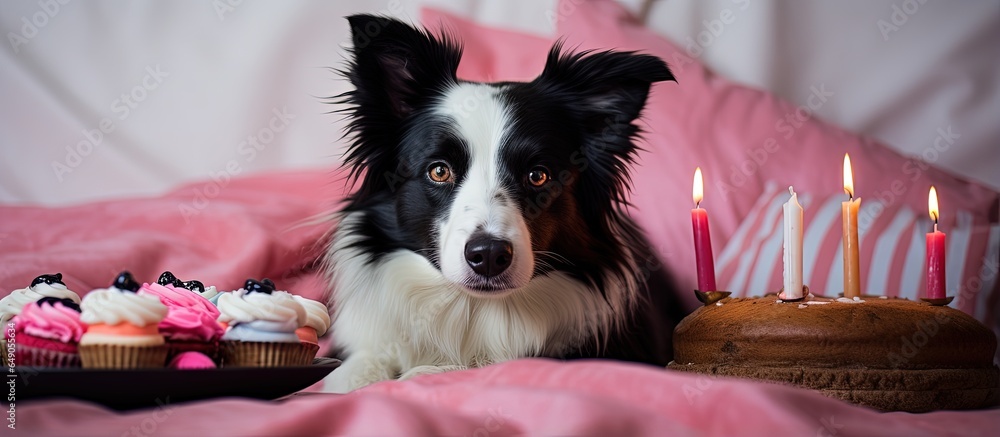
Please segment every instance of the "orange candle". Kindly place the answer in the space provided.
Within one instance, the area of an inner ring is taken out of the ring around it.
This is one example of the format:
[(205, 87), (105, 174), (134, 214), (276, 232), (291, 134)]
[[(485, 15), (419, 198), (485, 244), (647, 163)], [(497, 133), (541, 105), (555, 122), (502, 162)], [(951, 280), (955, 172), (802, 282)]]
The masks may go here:
[(842, 226), (843, 248), (843, 293), (846, 298), (860, 297), (860, 277), (858, 223), (858, 215), (861, 199), (854, 196), (853, 174), (849, 155), (845, 154), (843, 167), (844, 183), (844, 190), (849, 197), (848, 201), (842, 202)]
[(945, 250), (946, 235), (938, 230), (939, 209), (936, 189), (932, 186), (929, 191), (928, 204), (929, 214), (934, 223), (933, 232), (926, 234), (926, 260), (927, 270), (926, 293), (928, 299), (942, 299), (946, 297)]
[(717, 291), (714, 267), (714, 260), (710, 238), (707, 211), (699, 207), (703, 197), (703, 180), (700, 166), (695, 172), (693, 190), (693, 199), (696, 207), (692, 211), (692, 222), (695, 248), (698, 285), (700, 291)]

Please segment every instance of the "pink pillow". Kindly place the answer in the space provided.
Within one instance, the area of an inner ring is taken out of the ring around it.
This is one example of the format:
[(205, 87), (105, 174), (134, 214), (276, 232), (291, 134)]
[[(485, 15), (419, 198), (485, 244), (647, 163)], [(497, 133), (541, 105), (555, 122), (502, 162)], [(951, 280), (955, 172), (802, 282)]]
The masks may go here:
[(546, 59), (545, 55), (553, 42), (543, 38), (512, 31), (482, 27), (470, 21), (430, 8), (423, 8), (422, 13), (422, 21), (426, 27), (438, 34), (445, 34), (453, 37), (462, 43), (465, 49), (457, 73), (459, 78), (472, 81), (486, 82), (501, 81), (531, 81), (542, 71)]
[[(942, 207), (941, 229), (949, 235), (949, 294), (959, 294), (953, 304), (983, 320), (991, 319), (998, 303), (996, 262), (1000, 249), (1000, 227), (996, 224), (1000, 196), (992, 191), (902, 156), (885, 146), (817, 120), (808, 106), (799, 107), (765, 92), (741, 86), (714, 75), (683, 50), (638, 23), (620, 4), (610, 0), (581, 2), (564, 0), (559, 6), (558, 34), (577, 50), (604, 49), (636, 50), (666, 59), (678, 81), (654, 84), (643, 118), (645, 152), (634, 170), (633, 215), (644, 227), (654, 247), (684, 290), (696, 287), (690, 218), (692, 178), (695, 166), (701, 166), (707, 179), (704, 206), (709, 212), (720, 285), (742, 295), (759, 295), (781, 287), (780, 205), (787, 199), (787, 187), (792, 184), (805, 202), (807, 283), (819, 293), (840, 293), (839, 240), (839, 202), (843, 200), (841, 162), (846, 151), (853, 157), (856, 190), (862, 201), (862, 282), (866, 293), (914, 297), (923, 292), (923, 234), (929, 229), (926, 208), (928, 186), (937, 185)], [(441, 12), (425, 8), (422, 20), (432, 27), (440, 25), (464, 38), (466, 50), (458, 76), (472, 80), (529, 80), (539, 73), (553, 40), (487, 28)], [(837, 93), (818, 82), (809, 101), (815, 110)], [(939, 149), (951, 147), (948, 126), (943, 126)], [(935, 159), (934, 139), (929, 139), (927, 159)], [(689, 304), (695, 306), (692, 293), (682, 293)], [(831, 220), (830, 205), (838, 206)]]

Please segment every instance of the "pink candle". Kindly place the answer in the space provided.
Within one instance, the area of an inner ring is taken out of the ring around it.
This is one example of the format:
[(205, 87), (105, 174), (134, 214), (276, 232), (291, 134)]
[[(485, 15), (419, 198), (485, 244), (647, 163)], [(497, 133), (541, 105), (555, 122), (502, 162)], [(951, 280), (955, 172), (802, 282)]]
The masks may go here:
[(928, 201), (930, 215), (934, 223), (934, 228), (933, 232), (926, 234), (926, 253), (927, 275), (926, 288), (927, 298), (932, 299), (946, 298), (945, 249), (946, 234), (937, 230), (937, 226), (939, 217), (939, 213), (936, 189), (932, 186), (930, 189)]
[(695, 248), (698, 289), (702, 291), (717, 291), (715, 274), (707, 211), (699, 207), (703, 196), (703, 180), (700, 167), (696, 169), (694, 180), (693, 197), (696, 207), (692, 212), (692, 222)]

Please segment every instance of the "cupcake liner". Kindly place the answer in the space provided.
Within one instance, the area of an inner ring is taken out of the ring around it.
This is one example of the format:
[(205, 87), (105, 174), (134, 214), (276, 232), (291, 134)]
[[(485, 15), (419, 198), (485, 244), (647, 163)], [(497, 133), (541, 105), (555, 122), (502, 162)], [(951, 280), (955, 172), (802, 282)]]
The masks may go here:
[(311, 365), (316, 357), (320, 347), (318, 344), (305, 342), (300, 342), (300, 344), (303, 349), (305, 364), (303, 365)]
[(147, 346), (131, 346), (100, 344), (93, 345), (83, 345), (79, 346), (81, 360), (83, 368), (125, 369), (166, 367), (167, 345)]
[(225, 341), (221, 343), (223, 366), (234, 367), (267, 367), (300, 366), (311, 364), (318, 350), (318, 346), (299, 343), (269, 342)]
[(166, 340), (167, 352), (166, 362), (168, 363), (176, 356), (184, 352), (199, 352), (211, 358), (214, 362), (219, 363), (220, 359), (219, 346), (218, 342), (196, 342), (174, 341)]
[(49, 367), (58, 368), (76, 368), (81, 367), (81, 363), (80, 354), (73, 352), (68, 352), (29, 346), (18, 343), (15, 346), (15, 363), (19, 366)]
[(23, 333), (17, 339), (16, 347), (21, 346), (32, 348), (43, 349), (72, 354), (78, 354), (78, 347), (76, 342), (69, 343), (54, 339), (39, 337)]

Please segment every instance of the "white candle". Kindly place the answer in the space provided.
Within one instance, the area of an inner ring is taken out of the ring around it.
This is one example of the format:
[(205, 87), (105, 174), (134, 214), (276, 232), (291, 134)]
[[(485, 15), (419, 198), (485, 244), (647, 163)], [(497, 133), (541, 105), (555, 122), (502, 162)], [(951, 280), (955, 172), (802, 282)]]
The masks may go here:
[(802, 277), (803, 263), (803, 209), (797, 200), (797, 196), (792, 187), (789, 186), (790, 200), (783, 205), (784, 227), (783, 268), (784, 292), (781, 298), (786, 299), (798, 299), (803, 297), (803, 281)]

